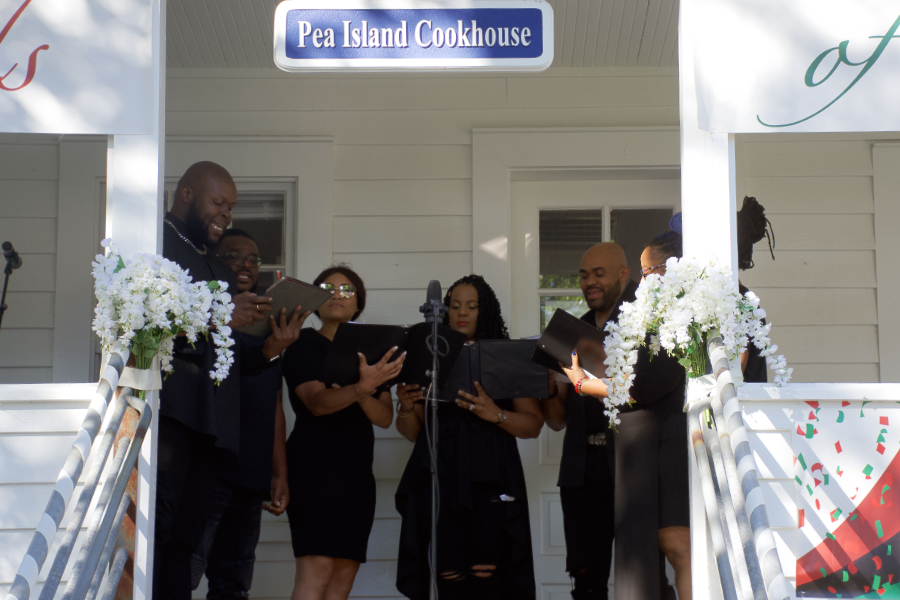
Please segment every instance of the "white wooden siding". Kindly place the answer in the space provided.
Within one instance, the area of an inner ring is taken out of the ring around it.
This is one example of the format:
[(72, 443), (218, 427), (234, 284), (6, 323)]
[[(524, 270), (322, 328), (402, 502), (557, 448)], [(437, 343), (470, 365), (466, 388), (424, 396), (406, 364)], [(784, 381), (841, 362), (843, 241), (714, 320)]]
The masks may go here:
[(52, 382), (54, 309), (55, 294), (59, 152), (56, 137), (18, 134), (0, 134), (0, 241), (10, 241), (22, 256), (23, 266), (11, 274), (7, 302), (8, 307), (0, 332), (0, 383)]
[(755, 268), (741, 273), (741, 281), (759, 295), (773, 327), (771, 336), (793, 368), (795, 382), (848, 382), (879, 381), (878, 330), (875, 259), (876, 250), (872, 152), (873, 140), (891, 136), (854, 134), (825, 135), (737, 135), (736, 152), (738, 204), (745, 195), (754, 196), (764, 205), (775, 232), (775, 261), (771, 259), (765, 238), (754, 249)]

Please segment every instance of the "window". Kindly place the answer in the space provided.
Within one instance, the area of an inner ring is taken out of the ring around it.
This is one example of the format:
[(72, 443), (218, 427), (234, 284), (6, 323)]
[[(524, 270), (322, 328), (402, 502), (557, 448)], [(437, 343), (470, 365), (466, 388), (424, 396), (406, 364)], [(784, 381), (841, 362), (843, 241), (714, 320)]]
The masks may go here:
[[(263, 262), (261, 267), (257, 289), (264, 290), (276, 281), (276, 271), (284, 275), (294, 275), (293, 255), (294, 233), (289, 225), (292, 221), (293, 201), (293, 185), (288, 182), (273, 181), (269, 182), (254, 181), (246, 182), (236, 178), (238, 190), (237, 203), (232, 213), (232, 222), (230, 227), (243, 230), (250, 234), (256, 242)], [(170, 210), (174, 197), (174, 192), (177, 182), (171, 181), (166, 183), (166, 207)]]
[(231, 228), (241, 229), (249, 233), (256, 241), (263, 263), (260, 269), (258, 288), (266, 289), (276, 281), (276, 270), (285, 276), (287, 269), (285, 202), (285, 194), (277, 192), (248, 192), (238, 194), (238, 203), (233, 211)]
[(585, 251), (600, 241), (616, 242), (623, 247), (633, 280), (640, 281), (640, 255), (646, 245), (659, 234), (666, 231), (673, 212), (671, 208), (615, 208), (605, 206), (597, 209), (579, 209), (575, 210), (543, 209), (539, 211), (539, 261), (540, 265), (538, 291), (540, 302), (540, 330), (543, 331), (556, 309), (562, 309), (576, 316), (580, 316), (588, 310), (580, 288), (579, 264)]

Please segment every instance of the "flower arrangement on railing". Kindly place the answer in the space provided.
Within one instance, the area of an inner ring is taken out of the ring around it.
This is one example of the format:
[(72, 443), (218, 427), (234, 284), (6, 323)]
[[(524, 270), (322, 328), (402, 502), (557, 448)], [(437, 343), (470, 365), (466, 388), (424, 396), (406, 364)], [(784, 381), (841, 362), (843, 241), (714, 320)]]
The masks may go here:
[(138, 254), (126, 263), (110, 240), (106, 239), (101, 244), (109, 249), (106, 255), (98, 255), (92, 264), (97, 302), (93, 328), (107, 351), (118, 341), (130, 346), (138, 369), (151, 370), (155, 358), (159, 357), (161, 371), (170, 371), (174, 337), (183, 333), (191, 344), (201, 335), (213, 337), (216, 353), (215, 369), (209, 375), (218, 385), (226, 378), (233, 363), (231, 329), (227, 326), (234, 306), (227, 291), (228, 284), (222, 281), (192, 282), (190, 275), (176, 263), (154, 254)]
[(635, 377), (634, 368), (639, 348), (650, 333), (650, 350), (654, 356), (664, 349), (671, 356), (676, 356), (687, 371), (688, 377), (699, 377), (707, 373), (707, 341), (716, 333), (722, 336), (729, 360), (736, 360), (749, 343), (754, 343), (774, 373), (774, 382), (779, 385), (788, 383), (793, 369), (787, 367), (784, 355), (776, 355), (778, 347), (768, 337), (771, 325), (761, 323), (766, 313), (759, 306), (759, 298), (750, 291), (742, 297), (729, 269), (715, 262), (704, 264), (694, 260), (669, 258), (663, 275), (653, 274), (646, 277), (637, 290), (635, 302), (622, 305), (618, 321), (606, 324), (607, 337), (605, 342), (607, 373), (611, 389), (605, 405), (611, 424), (618, 424), (618, 407), (630, 402), (629, 390)]

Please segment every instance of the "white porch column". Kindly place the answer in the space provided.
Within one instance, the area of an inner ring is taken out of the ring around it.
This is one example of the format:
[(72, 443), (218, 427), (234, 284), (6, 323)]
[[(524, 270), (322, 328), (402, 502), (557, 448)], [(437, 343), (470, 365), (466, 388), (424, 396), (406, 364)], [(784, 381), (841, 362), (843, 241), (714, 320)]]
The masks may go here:
[[(153, 0), (151, 4), (152, 35), (152, 59), (153, 87), (151, 132), (146, 135), (109, 135), (107, 166), (106, 236), (111, 237), (126, 260), (137, 253), (162, 253), (162, 225), (164, 180), (166, 43), (166, 0)], [(153, 412), (151, 426), (145, 438), (138, 464), (137, 517), (135, 543), (134, 600), (147, 600), (152, 597), (153, 541), (156, 483), (156, 447), (158, 424), (159, 392), (147, 393), (147, 402)]]
[[(737, 280), (736, 218), (734, 136), (727, 134), (711, 134), (698, 128), (698, 102), (695, 83), (692, 38), (693, 27), (703, 27), (701, 20), (693, 17), (694, 1), (681, 0), (679, 19), (679, 79), (681, 142), (681, 199), (685, 256), (703, 259), (717, 257), (726, 264), (730, 263), (732, 272)], [(718, 600), (723, 597), (712, 552), (707, 542), (707, 529), (705, 512), (695, 459), (689, 438), (686, 442), (685, 451), (690, 453), (692, 596), (695, 600)]]

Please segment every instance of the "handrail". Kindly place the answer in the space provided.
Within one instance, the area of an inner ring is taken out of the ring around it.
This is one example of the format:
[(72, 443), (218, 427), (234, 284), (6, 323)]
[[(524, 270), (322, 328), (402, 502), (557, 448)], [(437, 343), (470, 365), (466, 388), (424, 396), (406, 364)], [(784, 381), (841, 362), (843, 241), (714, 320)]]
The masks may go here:
[[(122, 388), (112, 408), (112, 412), (95, 458), (40, 596), (40, 600), (52, 600), (55, 596), (85, 518), (87, 510), (94, 497), (126, 410), (129, 406), (140, 414), (133, 438), (123, 437), (111, 462), (90, 522), (86, 538), (75, 564), (63, 598), (70, 600), (94, 599), (104, 578), (104, 571), (115, 548), (116, 536), (131, 500), (125, 493), (132, 472), (137, 463), (142, 443), (151, 421), (152, 411), (144, 401), (133, 396), (131, 388)], [(119, 379), (130, 354), (129, 350), (117, 346), (109, 355), (96, 392), (43, 515), (7, 596), (7, 600), (29, 600), (77, 481), (117, 388)], [(125, 548), (119, 548), (115, 555), (104, 597), (115, 593), (127, 555)]]
[[(130, 356), (130, 349), (118, 345), (110, 352), (106, 365), (102, 371), (98, 386), (64, 465), (59, 474), (54, 489), (7, 595), (7, 600), (29, 600), (41, 569), (49, 553), (49, 549), (58, 530), (70, 499), (101, 425), (107, 408), (115, 393), (120, 376)], [(73, 515), (73, 519), (82, 518), (87, 506), (81, 507), (81, 515)], [(112, 439), (108, 445), (100, 448), (108, 453)], [(83, 489), (81, 496), (86, 496)]]
[(745, 548), (761, 575), (769, 600), (786, 600), (793, 596), (792, 590), (783, 573), (777, 551), (774, 535), (770, 526), (766, 507), (758, 479), (758, 469), (750, 446), (737, 395), (737, 391), (733, 382), (722, 338), (716, 335), (709, 343), (709, 354), (716, 376), (717, 392), (712, 403), (716, 420), (725, 424), (729, 437), (724, 440), (730, 442), (723, 445), (726, 468), (729, 478), (733, 478), (735, 485), (732, 497), (736, 499), (735, 505), (749, 522), (751, 536)]
[[(688, 416), (691, 439), (698, 467), (711, 540), (725, 600), (731, 600), (744, 595), (733, 567), (738, 567), (744, 577), (748, 576), (753, 600), (788, 600), (793, 594), (782, 571), (757, 474), (758, 470), (749, 443), (722, 338), (716, 335), (708, 344), (709, 355), (713, 368), (715, 386), (707, 398), (688, 398)], [(711, 409), (710, 444), (705, 442), (699, 414)], [(719, 511), (718, 500), (723, 504), (723, 512)]]
[[(717, 494), (710, 466), (703, 434), (700, 423), (700, 415), (710, 407), (710, 400), (706, 398), (692, 403), (688, 412), (689, 430), (700, 476), (700, 481), (707, 517), (708, 527), (725, 600), (738, 600), (735, 582), (728, 555), (726, 538), (722, 525), (722, 521), (718, 517)], [(710, 516), (716, 514), (716, 519)]]

